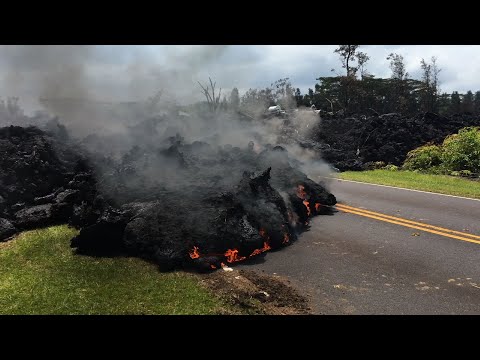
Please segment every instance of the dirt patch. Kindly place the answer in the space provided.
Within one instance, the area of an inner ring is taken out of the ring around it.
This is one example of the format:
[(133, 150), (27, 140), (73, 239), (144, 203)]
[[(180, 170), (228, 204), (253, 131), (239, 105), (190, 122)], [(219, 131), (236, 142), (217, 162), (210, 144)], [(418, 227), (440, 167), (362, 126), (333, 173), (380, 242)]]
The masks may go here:
[(12, 237), (7, 238), (0, 241), (0, 250), (3, 249), (10, 248), (14, 242), (13, 240), (17, 239), (16, 238), (16, 236), (12, 236)]
[[(218, 295), (228, 303), (240, 309), (238, 313), (273, 315), (304, 315), (313, 314), (308, 299), (299, 293), (299, 291), (290, 285), (287, 280), (279, 276), (271, 276), (248, 270), (237, 270), (229, 271), (219, 270), (212, 273), (200, 275), (201, 283)], [(225, 314), (231, 314), (233, 313), (225, 310)]]

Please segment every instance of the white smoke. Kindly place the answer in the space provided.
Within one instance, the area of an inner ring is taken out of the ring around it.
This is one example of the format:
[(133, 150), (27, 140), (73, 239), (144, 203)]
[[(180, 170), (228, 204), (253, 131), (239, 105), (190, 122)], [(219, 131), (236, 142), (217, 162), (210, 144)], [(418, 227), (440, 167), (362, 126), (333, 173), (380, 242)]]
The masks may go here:
[[(205, 85), (209, 76), (218, 83), (217, 92), (223, 87), (223, 94), (227, 96), (232, 84), (207, 72), (215, 70), (229, 46), (166, 46), (164, 60), (156, 62), (155, 56), (137, 55), (115, 65), (124, 69), (122, 82), (125, 88), (123, 93), (127, 93), (132, 101), (114, 101), (116, 90), (111, 86), (107, 86), (109, 73), (98, 64), (99, 49), (95, 46), (32, 46), (2, 46), (0, 60), (8, 70), (3, 80), (12, 95), (31, 97), (35, 95), (46, 110), (59, 118), (73, 136), (80, 139), (90, 135), (102, 137), (92, 143), (103, 146), (101, 151), (110, 151), (119, 158), (134, 145), (143, 145), (147, 139), (141, 131), (132, 135), (132, 128), (152, 117), (164, 115), (167, 121), (158, 121), (153, 128), (159, 137), (158, 143), (178, 133), (187, 142), (204, 141), (214, 146), (228, 145), (242, 147), (253, 141), (255, 151), (261, 151), (267, 144), (284, 146), (304, 172), (314, 180), (318, 180), (318, 176), (327, 174), (332, 171), (321, 159), (318, 152), (299, 145), (297, 139), (307, 139), (320, 120), (319, 115), (308, 109), (296, 109), (289, 114), (290, 125), (286, 126), (284, 118), (261, 119), (261, 115), (269, 104), (259, 104), (255, 110), (256, 120), (244, 121), (236, 112), (219, 112), (208, 117), (193, 106), (183, 116), (179, 116), (180, 107), (204, 100), (198, 81)], [(242, 68), (234, 76), (256, 76), (247, 72), (246, 68)], [(284, 134), (286, 128), (294, 128), (295, 134)], [(153, 171), (152, 176), (160, 176), (159, 171)]]

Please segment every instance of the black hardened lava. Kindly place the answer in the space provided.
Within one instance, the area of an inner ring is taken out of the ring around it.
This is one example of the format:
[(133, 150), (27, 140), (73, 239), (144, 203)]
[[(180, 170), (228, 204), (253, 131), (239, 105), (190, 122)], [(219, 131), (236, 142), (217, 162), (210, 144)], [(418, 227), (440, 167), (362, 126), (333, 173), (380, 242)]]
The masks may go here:
[(312, 143), (305, 142), (304, 146), (312, 148), (321, 152), (324, 159), (342, 171), (349, 170), (359, 170), (368, 169), (372, 162), (380, 161), (401, 166), (409, 151), (429, 142), (441, 144), (446, 136), (458, 132), (461, 128), (469, 126), (480, 126), (480, 117), (475, 115), (461, 114), (446, 117), (431, 113), (422, 113), (415, 116), (406, 116), (396, 113), (382, 115), (341, 117), (335, 118), (325, 118), (320, 121), (317, 130), (311, 133)]
[(187, 142), (179, 135), (157, 141), (153, 138), (143, 144), (136, 144), (119, 158), (105, 156), (83, 144), (69, 140), (65, 133), (44, 131), (34, 127), (8, 126), (0, 129), (0, 240), (5, 240), (19, 231), (67, 222), (80, 230), (79, 235), (72, 239), (71, 245), (77, 253), (99, 256), (127, 255), (136, 256), (155, 262), (163, 270), (191, 267), (201, 270), (208, 270), (263, 254), (268, 250), (290, 245), (306, 229), (310, 218), (321, 213), (336, 202), (335, 197), (321, 184), (315, 182), (298, 169), (285, 148), (271, 145), (257, 146), (247, 142), (242, 148), (229, 145), (212, 145), (204, 141)]
[(336, 199), (321, 185), (311, 180), (299, 170), (291, 167), (288, 152), (280, 146), (269, 147), (257, 154), (252, 147), (212, 146), (203, 142), (186, 143), (180, 138), (170, 139), (167, 147), (149, 148), (136, 148), (117, 163), (109, 162), (109, 168), (98, 177), (98, 192), (93, 202), (87, 202), (75, 207), (72, 223), (82, 229), (79, 235), (72, 240), (72, 246), (80, 253), (95, 255), (123, 252), (151, 260), (165, 270), (192, 265), (201, 270), (215, 269), (224, 264), (240, 261), (267, 251), (291, 244), (308, 225), (308, 218), (321, 213), (324, 205), (335, 205)]
[[(257, 256), (269, 250), (291, 245), (307, 227), (312, 217), (326, 212), (337, 200), (323, 185), (308, 177), (297, 159), (282, 146), (248, 142), (241, 146), (226, 145), (215, 140), (187, 141), (180, 135), (164, 137), (156, 130), (163, 120), (159, 119), (154, 127), (133, 127), (134, 133), (125, 135), (130, 141), (115, 139), (107, 141), (100, 136), (90, 137), (82, 142), (73, 142), (59, 124), (51, 123), (48, 131), (32, 127), (8, 126), (0, 129), (0, 242), (20, 231), (58, 223), (68, 223), (81, 231), (70, 243), (76, 252), (95, 256), (132, 255), (153, 261), (165, 270), (192, 266), (199, 270), (209, 270)], [(378, 160), (399, 164), (408, 150), (427, 141), (439, 141), (462, 126), (476, 124), (476, 119), (464, 117), (442, 118), (430, 113), (409, 119), (395, 113), (367, 118), (323, 119), (316, 139), (296, 138), (288, 131), (288, 122), (282, 134), (304, 148), (320, 153), (343, 169), (362, 168), (370, 161)], [(105, 152), (116, 144), (130, 150), (115, 158)]]
[(76, 153), (70, 145), (66, 145), (59, 137), (34, 127), (7, 126), (0, 129), (0, 242), (20, 231), (54, 224), (67, 222), (72, 215), (74, 204), (79, 204), (87, 199), (86, 197), (92, 188), (92, 180), (90, 171), (83, 158)]

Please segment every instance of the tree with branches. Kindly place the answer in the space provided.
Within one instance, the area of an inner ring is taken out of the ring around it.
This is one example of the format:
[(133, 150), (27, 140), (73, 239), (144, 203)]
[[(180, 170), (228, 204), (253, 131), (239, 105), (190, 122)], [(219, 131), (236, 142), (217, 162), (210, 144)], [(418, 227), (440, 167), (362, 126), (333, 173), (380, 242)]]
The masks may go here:
[(423, 86), (422, 91), (422, 107), (424, 111), (429, 111), (433, 112), (436, 111), (437, 105), (437, 97), (439, 93), (439, 80), (438, 76), (441, 70), (438, 66), (436, 57), (431, 57), (431, 63), (427, 63), (422, 57), (421, 64), (421, 68), (423, 72), (422, 77)]
[(360, 71), (361, 78), (362, 80), (366, 77), (371, 76), (368, 72), (366, 68), (366, 64), (370, 58), (366, 53), (362, 52), (358, 52), (357, 54), (358, 68)]
[(342, 64), (342, 67), (346, 69), (347, 73), (347, 77), (353, 76), (357, 73), (358, 68), (351, 65), (352, 62), (355, 61), (356, 57), (356, 51), (359, 46), (360, 45), (339, 45), (339, 46), (335, 51), (336, 54), (337, 52), (340, 56)]
[(208, 85), (204, 86), (198, 80), (198, 83), (202, 90), (202, 92), (206, 99), (210, 110), (212, 113), (216, 113), (219, 108), (220, 108), (221, 88), (220, 89), (217, 96), (215, 93), (216, 82), (213, 82), (209, 76), (210, 88)]
[(407, 78), (408, 78), (408, 72), (406, 72), (406, 66), (404, 61), (404, 57), (402, 55), (394, 53), (390, 53), (387, 57), (387, 60), (390, 60), (390, 68), (392, 71), (391, 79), (403, 80)]
[[(349, 106), (354, 88), (356, 84), (356, 75), (359, 69), (361, 70), (362, 80), (367, 74), (365, 65), (369, 58), (366, 53), (356, 51), (360, 45), (340, 45), (334, 52), (340, 55), (342, 66), (346, 71), (346, 76), (341, 76), (340, 79), (341, 85), (343, 89), (343, 104), (345, 111), (349, 111)], [(356, 61), (359, 66), (353, 66), (352, 63)]]

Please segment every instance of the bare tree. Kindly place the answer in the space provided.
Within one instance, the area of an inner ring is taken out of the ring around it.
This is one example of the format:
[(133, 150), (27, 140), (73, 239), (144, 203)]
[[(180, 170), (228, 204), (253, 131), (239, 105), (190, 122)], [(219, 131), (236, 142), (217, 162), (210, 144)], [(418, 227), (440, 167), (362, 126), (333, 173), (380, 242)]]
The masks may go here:
[(216, 96), (215, 91), (216, 82), (212, 82), (211, 78), (209, 76), (210, 88), (208, 85), (204, 86), (199, 82), (198, 83), (201, 88), (209, 106), (210, 110), (214, 113), (219, 109), (220, 105), (221, 91), (221, 87), (218, 94), (218, 96)]
[(431, 58), (432, 80), (432, 85), (433, 91), (435, 98), (440, 94), (440, 87), (439, 78), (438, 76), (441, 70), (438, 66), (437, 62), (437, 58), (435, 56)]
[(408, 104), (407, 106), (408, 100), (407, 79), (409, 75), (406, 70), (406, 66), (403, 55), (398, 54), (394, 53), (390, 53), (386, 59), (390, 61), (390, 68), (392, 72), (391, 77), (391, 89), (389, 98), (389, 102), (395, 111), (403, 112), (407, 110)]
[(342, 63), (342, 67), (346, 69), (347, 73), (347, 77), (354, 76), (359, 68), (351, 66), (351, 62), (356, 60), (355, 59), (356, 55), (356, 51), (359, 46), (360, 45), (339, 45), (339, 47), (334, 51), (340, 55)]
[(426, 88), (429, 88), (431, 85), (431, 64), (428, 64), (422, 57), (421, 62), (421, 67), (423, 71), (422, 77), (422, 81), (423, 81)]
[(360, 71), (361, 77), (363, 79), (365, 78), (363, 77), (369, 76), (369, 72), (368, 74), (366, 67), (366, 64), (370, 58), (369, 57), (366, 53), (362, 52), (358, 52), (357, 55), (358, 67)]
[(332, 115), (334, 112), (333, 102), (331, 100), (324, 96), (324, 97), (330, 104), (331, 110)]
[(427, 63), (422, 57), (421, 63), (421, 67), (423, 71), (422, 77), (423, 87), (422, 91), (423, 97), (423, 107), (424, 111), (436, 111), (437, 105), (437, 97), (440, 91), (439, 86), (439, 80), (438, 75), (441, 70), (438, 66), (436, 57), (431, 57), (431, 63)]
[[(350, 99), (351, 95), (351, 89), (356, 79), (356, 74), (358, 70), (358, 67), (352, 66), (352, 62), (357, 60), (357, 55), (356, 51), (359, 45), (340, 45), (334, 52), (339, 54), (342, 63), (342, 67), (346, 69), (347, 75), (341, 78), (341, 84), (344, 90), (343, 101), (343, 105), (346, 112), (349, 108)], [(366, 62), (365, 58), (363, 57), (362, 61)]]
[(295, 90), (290, 81), (289, 78), (278, 79), (275, 83), (271, 83), (271, 87), (276, 104), (280, 105), (284, 110), (288, 110), (292, 109), (296, 107)]

